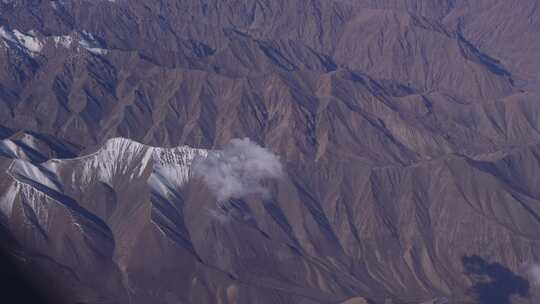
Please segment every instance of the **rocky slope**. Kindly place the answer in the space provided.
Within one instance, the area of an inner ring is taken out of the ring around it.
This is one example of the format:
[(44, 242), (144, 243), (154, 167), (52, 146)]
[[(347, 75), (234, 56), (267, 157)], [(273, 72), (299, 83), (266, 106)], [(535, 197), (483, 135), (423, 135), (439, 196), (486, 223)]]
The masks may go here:
[[(537, 303), (540, 291), (527, 270), (540, 260), (540, 179), (539, 18), (536, 1), (378, 1), (364, 0), (276, 1), (156, 1), (122, 0), (29, 1), (7, 0), (0, 2), (0, 220), (5, 251), (40, 284), (50, 281), (55, 301), (70, 303), (392, 303)], [(231, 138), (250, 138), (279, 156), (285, 173), (281, 178), (265, 181), (266, 195), (251, 194), (218, 203), (206, 182), (190, 173), (192, 160), (224, 147)]]

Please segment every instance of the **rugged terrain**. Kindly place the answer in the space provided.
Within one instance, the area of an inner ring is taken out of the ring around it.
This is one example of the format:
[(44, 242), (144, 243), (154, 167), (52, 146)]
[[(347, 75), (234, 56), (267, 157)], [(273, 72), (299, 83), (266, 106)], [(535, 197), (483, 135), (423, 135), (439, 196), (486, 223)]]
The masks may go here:
[[(529, 271), (540, 259), (540, 13), (537, 1), (467, 0), (386, 1), (362, 0), (222, 1), (122, 0), (28, 1), (4, 0), (0, 2), (0, 234), (5, 255), (55, 302), (76, 303), (461, 303), (500, 304), (540, 302), (540, 288)], [(207, 184), (192, 174), (192, 162), (226, 146), (231, 139), (247, 137), (279, 156), (285, 174), (263, 182), (269, 193), (244, 195), (220, 202)]]

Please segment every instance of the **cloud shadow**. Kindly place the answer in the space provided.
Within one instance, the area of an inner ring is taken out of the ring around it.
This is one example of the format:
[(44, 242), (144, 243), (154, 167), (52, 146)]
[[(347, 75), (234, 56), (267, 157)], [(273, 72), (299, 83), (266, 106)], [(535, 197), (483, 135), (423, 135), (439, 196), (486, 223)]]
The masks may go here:
[(511, 304), (511, 297), (518, 296), (526, 299), (529, 295), (530, 284), (527, 279), (515, 274), (509, 269), (498, 262), (490, 263), (486, 261), (478, 255), (462, 256), (462, 261), (465, 272), (472, 280), (474, 284), (469, 291), (475, 298), (478, 304)]

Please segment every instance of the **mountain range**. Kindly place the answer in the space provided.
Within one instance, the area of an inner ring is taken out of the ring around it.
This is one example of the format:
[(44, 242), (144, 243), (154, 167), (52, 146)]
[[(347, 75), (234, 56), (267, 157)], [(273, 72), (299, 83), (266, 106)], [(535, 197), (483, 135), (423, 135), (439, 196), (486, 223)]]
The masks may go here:
[(538, 303), (540, 296), (540, 13), (537, 1), (469, 0), (155, 0), (4, 0), (0, 2), (0, 230), (2, 261), (41, 297), (54, 303), (252, 303), (431, 304), (461, 303), (482, 304)]

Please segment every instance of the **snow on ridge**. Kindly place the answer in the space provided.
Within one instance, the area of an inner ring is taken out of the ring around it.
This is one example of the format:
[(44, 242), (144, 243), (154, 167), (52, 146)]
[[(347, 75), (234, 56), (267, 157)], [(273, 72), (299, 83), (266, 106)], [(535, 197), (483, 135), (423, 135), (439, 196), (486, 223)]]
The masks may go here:
[(14, 32), (13, 30), (15, 36), (17, 39), (24, 47), (32, 52), (39, 52), (42, 50), (43, 46), (42, 42), (37, 38), (36, 37), (24, 34), (19, 31), (15, 29)]
[(83, 31), (80, 39), (78, 43), (82, 47), (88, 51), (93, 54), (100, 55), (106, 55), (108, 52), (108, 50), (102, 47), (98, 40), (97, 40), (93, 34), (86, 31)]
[(23, 158), (20, 156), (24, 156), (24, 151), (18, 146), (10, 139), (5, 139), (0, 141), (0, 155), (2, 155), (11, 158)]
[(107, 140), (101, 149), (93, 154), (98, 154), (103, 150), (115, 150), (120, 151), (123, 153), (136, 150), (147, 149), (153, 153), (152, 160), (162, 165), (173, 165), (175, 164), (180, 165), (185, 164), (190, 161), (191, 158), (198, 154), (202, 154), (206, 155), (207, 150), (203, 149), (192, 148), (186, 145), (169, 148), (152, 146), (137, 142), (137, 141), (122, 137), (117, 137)]
[[(19, 140), (15, 141), (9, 138), (0, 140), (0, 155), (5, 157), (14, 159), (33, 160), (31, 149), (38, 151), (39, 149), (36, 144), (35, 138), (30, 135), (26, 133)], [(26, 145), (28, 147), (23, 147)]]
[[(148, 146), (126, 138), (113, 138), (106, 141), (102, 147), (92, 154), (70, 159), (51, 159), (40, 165), (34, 165), (30, 162), (18, 159), (14, 160), (8, 170), (9, 174), (14, 177), (16, 181), (23, 177), (28, 180), (42, 185), (58, 192), (62, 192), (62, 186), (59, 176), (71, 178), (71, 183), (84, 189), (85, 185), (98, 181), (113, 186), (116, 176), (124, 176), (118, 181), (129, 182), (137, 178), (141, 178), (145, 172), (149, 172), (146, 181), (150, 191), (168, 199), (173, 191), (188, 182), (191, 175), (191, 164), (196, 157), (207, 157), (207, 150), (182, 146), (171, 148), (165, 148)], [(16, 153), (15, 146), (3, 144), (0, 148), (7, 146), (7, 153)], [(61, 175), (64, 167), (69, 168), (70, 176)], [(7, 205), (2, 201), (2, 205)]]
[(203, 157), (207, 155), (207, 151), (203, 149), (197, 149), (186, 146), (182, 146), (171, 148), (154, 147), (142, 144), (132, 140), (124, 138), (112, 138), (105, 143), (102, 148), (91, 156), (92, 160), (85, 162), (82, 176), (83, 180), (88, 182), (97, 176), (101, 181), (111, 184), (113, 177), (117, 174), (129, 175), (130, 180), (142, 176), (146, 168), (151, 168), (151, 173), (147, 180), (147, 184), (151, 190), (167, 198), (169, 193), (168, 189), (173, 189), (179, 187), (187, 182), (190, 176), (190, 169), (193, 159), (199, 156)]
[(13, 159), (20, 159), (29, 161), (34, 162), (41, 162), (42, 156), (39, 152), (40, 148), (37, 142), (35, 137), (30, 134), (25, 132), (22, 136), (15, 140), (10, 138), (0, 140), (0, 156)]
[[(35, 165), (27, 161), (15, 159), (6, 172), (13, 178), (13, 183), (8, 187), (5, 193), (0, 194), (0, 213), (10, 218), (14, 202), (17, 197), (24, 197), (39, 218), (39, 224), (48, 227), (48, 209), (46, 202), (55, 200), (35, 184), (37, 184), (62, 194), (63, 188), (61, 178), (72, 178), (70, 182), (84, 191), (85, 185), (98, 181), (106, 183), (112, 186), (116, 175), (124, 176), (119, 181), (129, 183), (132, 179), (142, 177), (144, 172), (147, 172), (146, 183), (149, 191), (169, 200), (175, 191), (189, 180), (191, 165), (194, 159), (207, 156), (207, 150), (182, 146), (171, 148), (165, 148), (148, 146), (126, 138), (111, 138), (98, 151), (85, 156), (69, 159), (52, 159), (40, 165)], [(65, 175), (64, 167), (69, 168), (70, 176)]]
[(55, 47), (62, 46), (65, 48), (70, 48), (72, 44), (73, 40), (73, 38), (69, 35), (65, 35), (61, 36), (54, 36), (52, 37), (55, 44)]
[(33, 53), (39, 53), (43, 48), (43, 43), (36, 36), (35, 32), (31, 31), (25, 34), (16, 29), (9, 31), (4, 27), (0, 25), (0, 37), (5, 41), (10, 42)]
[(191, 175), (191, 165), (194, 159), (198, 157), (206, 157), (208, 153), (207, 150), (201, 149), (196, 149), (185, 146), (170, 149), (158, 148), (154, 148), (153, 153), (153, 165), (152, 172), (147, 182), (151, 191), (165, 198), (168, 198), (172, 190), (181, 186), (188, 182)]
[(4, 44), (8, 46), (7, 42), (15, 45), (22, 49), (26, 50), (32, 53), (40, 53), (43, 49), (45, 42), (52, 38), (54, 43), (55, 47), (62, 46), (66, 48), (70, 48), (72, 44), (73, 40), (72, 35), (54, 36), (44, 36), (43, 39), (39, 39), (37, 33), (33, 30), (28, 31), (26, 34), (21, 32), (17, 29), (9, 30), (2, 26), (0, 26), (0, 38), (4, 40)]
[(108, 52), (108, 50), (106, 49), (92, 46), (91, 43), (84, 39), (80, 39), (78, 44), (88, 51), (93, 54), (100, 55), (106, 55)]
[(0, 39), (6, 47), (15, 46), (23, 50), (27, 51), (32, 55), (37, 53), (41, 53), (44, 47), (45, 43), (52, 39), (56, 48), (60, 46), (69, 49), (75, 45), (77, 51), (83, 49), (95, 55), (106, 55), (110, 50), (106, 49), (96, 37), (95, 35), (87, 31), (77, 32), (59, 36), (41, 36), (42, 39), (39, 38), (37, 33), (33, 30), (24, 33), (16, 29), (10, 30), (3, 26), (0, 26)]
[(71, 177), (74, 179), (80, 178), (85, 185), (96, 179), (107, 184), (112, 185), (114, 176), (118, 174), (126, 174), (130, 171), (138, 168), (141, 173), (146, 166), (149, 150), (143, 145), (133, 141), (120, 138), (114, 138), (108, 140), (98, 151), (92, 154), (78, 158), (83, 160), (80, 165), (82, 168), (73, 172), (76, 176)]
[(98, 40), (97, 40), (93, 34), (85, 31), (58, 36), (48, 36), (53, 40), (55, 48), (62, 47), (69, 49), (73, 47), (71, 46), (76, 46), (77, 51), (84, 49), (91, 53), (98, 55), (106, 55), (108, 52), (108, 50), (102, 47)]
[(60, 185), (54, 173), (49, 171), (45, 168), (40, 167), (33, 164), (27, 161), (16, 159), (11, 163), (8, 172), (12, 177), (14, 173), (15, 174), (23, 177), (34, 182), (61, 193)]
[(73, 182), (79, 181), (87, 185), (96, 179), (112, 186), (115, 175), (123, 175), (129, 177), (130, 180), (141, 177), (147, 168), (152, 168), (152, 174), (158, 174), (150, 179), (153, 179), (159, 176), (161, 181), (162, 179), (171, 180), (168, 184), (183, 184), (189, 179), (189, 167), (193, 159), (198, 155), (202, 156), (206, 155), (206, 150), (196, 149), (186, 146), (182, 146), (171, 148), (152, 147), (126, 138), (118, 137), (107, 140), (101, 148), (95, 152), (84, 156), (70, 159), (51, 159), (42, 165), (55, 173), (59, 167), (71, 163), (75, 165), (72, 178)]

